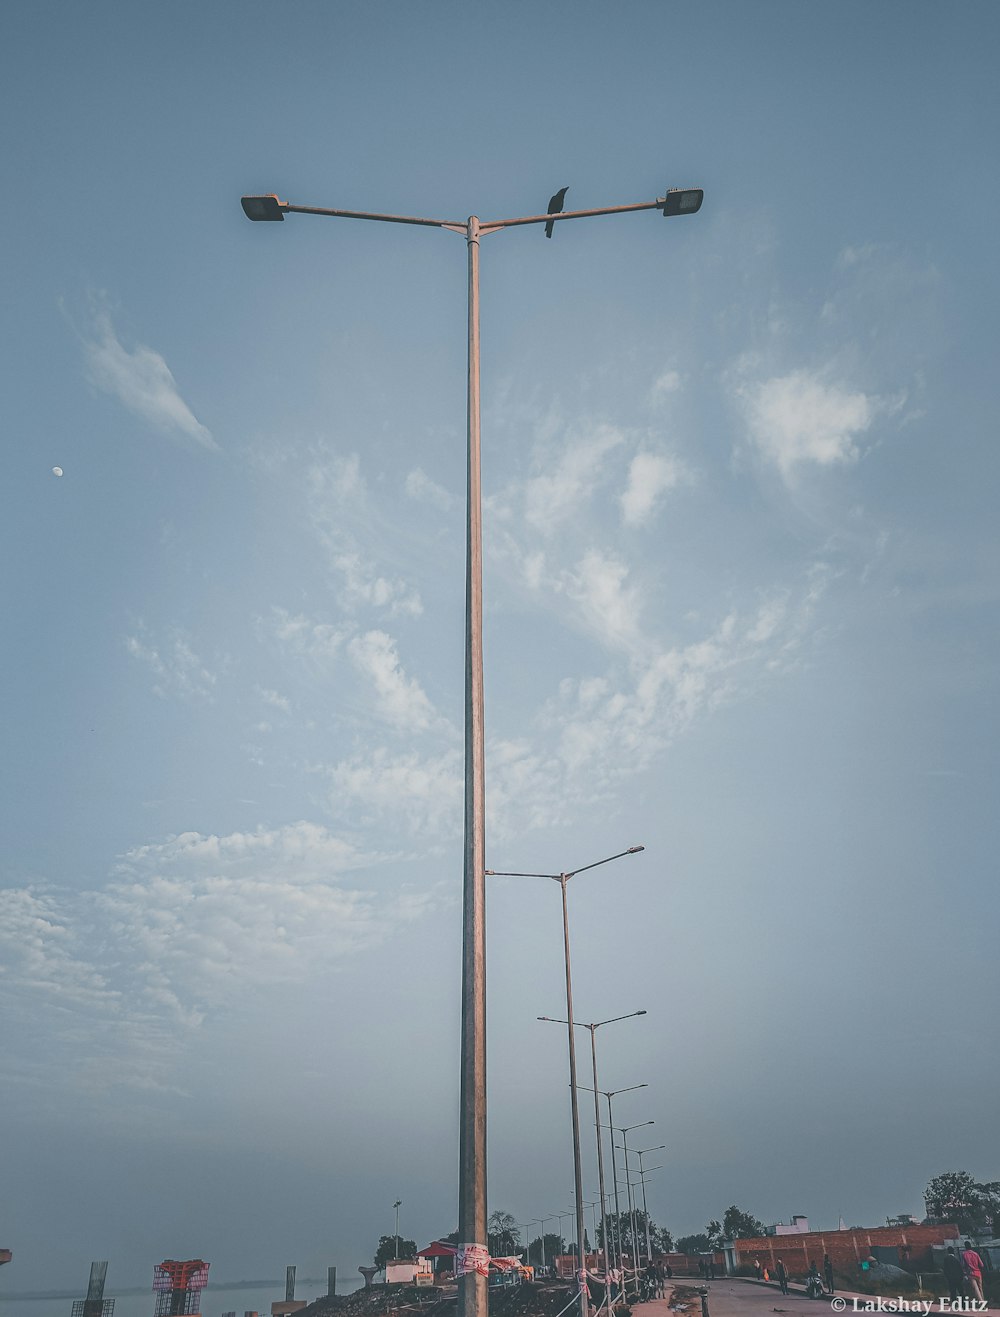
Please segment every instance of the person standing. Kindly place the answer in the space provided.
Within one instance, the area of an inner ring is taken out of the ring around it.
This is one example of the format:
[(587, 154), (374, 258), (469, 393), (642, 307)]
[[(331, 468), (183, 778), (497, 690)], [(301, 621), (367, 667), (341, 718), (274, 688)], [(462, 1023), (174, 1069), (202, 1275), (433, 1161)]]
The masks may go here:
[(834, 1292), (834, 1279), (832, 1262), (828, 1253), (824, 1253), (823, 1268), (826, 1287), (828, 1293), (832, 1295)]
[(965, 1249), (962, 1255), (962, 1261), (967, 1281), (975, 1299), (982, 1303), (983, 1298), (982, 1285), (982, 1277), (983, 1265), (981, 1257), (972, 1245), (971, 1240), (967, 1239), (965, 1243)]
[(942, 1270), (949, 1289), (949, 1299), (953, 1304), (957, 1301), (960, 1292), (964, 1298), (964, 1280), (965, 1276), (963, 1264), (955, 1252), (954, 1247), (949, 1246), (942, 1261)]
[(754, 1278), (759, 1281), (762, 1277), (762, 1266), (759, 1258), (755, 1258), (753, 1264)]
[(783, 1261), (780, 1257), (776, 1260), (775, 1269), (781, 1292), (784, 1296), (788, 1294), (788, 1273)]

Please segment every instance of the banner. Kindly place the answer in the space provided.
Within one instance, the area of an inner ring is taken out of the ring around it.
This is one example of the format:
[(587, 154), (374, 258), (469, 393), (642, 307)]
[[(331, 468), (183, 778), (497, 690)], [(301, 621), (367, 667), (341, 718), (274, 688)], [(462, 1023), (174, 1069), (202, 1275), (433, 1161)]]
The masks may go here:
[(476, 1273), (488, 1278), (490, 1266), (490, 1256), (488, 1246), (480, 1244), (469, 1243), (457, 1245), (455, 1272), (456, 1278), (465, 1274)]

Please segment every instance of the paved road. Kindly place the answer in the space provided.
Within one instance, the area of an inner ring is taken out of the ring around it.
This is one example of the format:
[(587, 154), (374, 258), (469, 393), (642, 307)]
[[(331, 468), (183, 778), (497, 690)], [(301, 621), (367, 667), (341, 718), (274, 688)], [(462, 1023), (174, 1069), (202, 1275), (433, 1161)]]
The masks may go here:
[[(771, 1317), (773, 1313), (786, 1314), (790, 1317), (831, 1317), (830, 1297), (813, 1300), (807, 1298), (802, 1288), (792, 1285), (789, 1295), (782, 1295), (777, 1285), (726, 1277), (707, 1282), (709, 1317)], [(677, 1309), (669, 1308), (670, 1296), (666, 1299), (650, 1301), (633, 1309), (635, 1317), (676, 1317)], [(701, 1317), (700, 1299), (696, 1295), (690, 1300), (682, 1300), (689, 1305), (679, 1317)], [(697, 1278), (683, 1279), (672, 1283), (696, 1289), (701, 1283)], [(848, 1302), (852, 1295), (845, 1292)]]

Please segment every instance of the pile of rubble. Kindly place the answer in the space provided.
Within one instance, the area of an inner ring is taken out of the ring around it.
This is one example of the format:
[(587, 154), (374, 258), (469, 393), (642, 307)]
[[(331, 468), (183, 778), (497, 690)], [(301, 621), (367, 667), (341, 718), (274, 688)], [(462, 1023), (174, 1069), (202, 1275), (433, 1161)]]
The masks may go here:
[[(344, 1296), (323, 1296), (301, 1311), (301, 1317), (455, 1317), (457, 1306), (457, 1288), (454, 1284), (442, 1287), (420, 1287), (375, 1285)], [(489, 1292), (489, 1317), (556, 1317), (571, 1305), (573, 1290), (568, 1282), (550, 1280), (523, 1283), (519, 1286), (498, 1288)], [(615, 1309), (615, 1317), (631, 1317), (631, 1310), (623, 1304)]]

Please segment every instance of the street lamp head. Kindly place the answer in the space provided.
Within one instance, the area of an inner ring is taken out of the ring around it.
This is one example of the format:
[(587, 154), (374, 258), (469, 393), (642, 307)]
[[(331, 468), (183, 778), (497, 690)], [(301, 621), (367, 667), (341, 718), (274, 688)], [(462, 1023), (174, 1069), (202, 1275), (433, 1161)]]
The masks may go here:
[(274, 194), (259, 196), (243, 196), (240, 201), (245, 214), (251, 221), (283, 221), (284, 219), (279, 198)]
[(684, 214), (694, 214), (701, 208), (704, 193), (702, 189), (669, 189), (663, 200), (663, 216), (668, 217)]
[(633, 846), (628, 848), (626, 852), (628, 854), (641, 853), (646, 848), (642, 845), (637, 846)]

